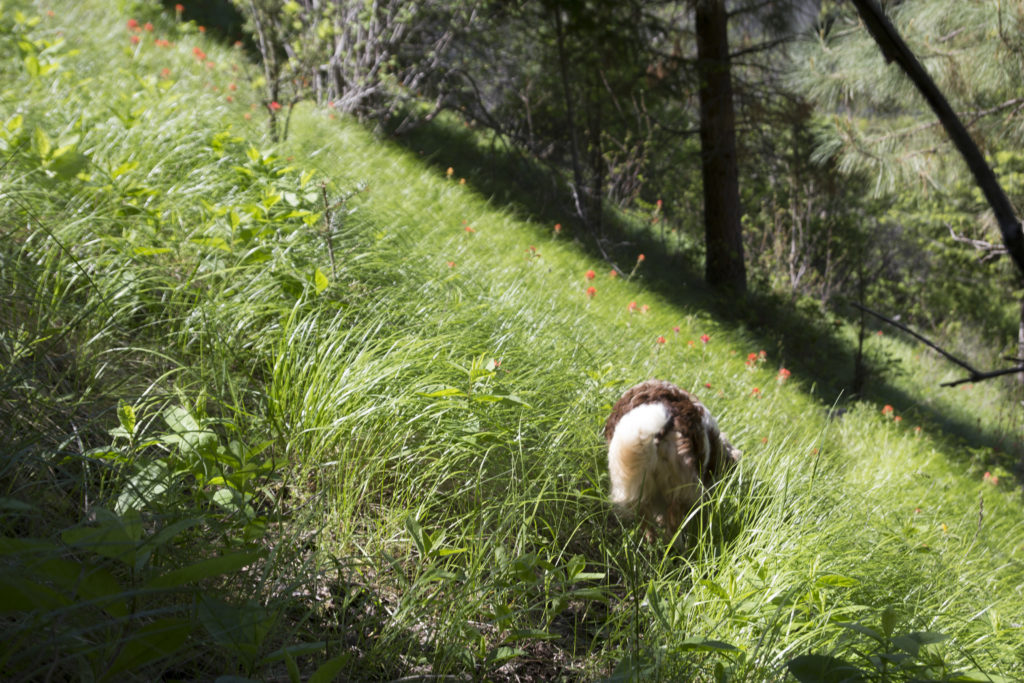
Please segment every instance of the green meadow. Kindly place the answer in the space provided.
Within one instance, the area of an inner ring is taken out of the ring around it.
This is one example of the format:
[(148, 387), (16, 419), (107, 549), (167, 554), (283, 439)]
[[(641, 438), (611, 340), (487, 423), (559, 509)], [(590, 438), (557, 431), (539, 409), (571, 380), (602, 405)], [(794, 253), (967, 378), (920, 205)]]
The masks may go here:
[[(856, 329), (841, 321), (825, 324), (773, 298), (723, 301), (659, 252), (644, 215), (615, 217), (631, 239), (606, 261), (571, 220), (531, 201), (528, 182), (497, 191), (510, 161), (460, 123), (447, 118), (398, 142), (308, 102), (288, 111), (288, 139), (271, 145), (253, 79), (258, 71), (243, 49), (217, 42), (154, 3), (5, 1), (0, 4), (0, 427), (0, 676), (5, 680), (311, 680), (1011, 681), (1024, 679), (1024, 511), (1009, 457), (1013, 403), (998, 382), (942, 389), (957, 371), (891, 328), (872, 326), (868, 352), (901, 368), (878, 375), (870, 394), (853, 401), (840, 390), (851, 372)], [(695, 516), (686, 553), (653, 543), (609, 506), (603, 421), (622, 390), (655, 376), (697, 393), (744, 456)]]

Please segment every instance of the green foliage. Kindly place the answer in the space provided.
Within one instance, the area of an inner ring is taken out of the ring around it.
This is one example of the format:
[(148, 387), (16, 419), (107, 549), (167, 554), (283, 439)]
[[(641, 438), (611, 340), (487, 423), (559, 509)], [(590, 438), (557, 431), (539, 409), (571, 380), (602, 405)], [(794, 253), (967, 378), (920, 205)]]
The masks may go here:
[(859, 623), (839, 623), (847, 631), (837, 646), (838, 651), (853, 657), (852, 662), (833, 655), (803, 655), (786, 662), (790, 673), (801, 683), (838, 683), (842, 681), (954, 681), (959, 682), (990, 681), (997, 682), (1009, 680), (974, 669), (960, 670), (948, 663), (940, 645), (949, 638), (941, 633), (924, 631), (896, 632), (899, 619), (895, 610), (887, 608), (880, 613), (880, 624), (875, 628)]
[[(547, 222), (527, 221), (480, 197), (472, 169), (447, 175), (359, 127), (304, 106), (294, 108), (290, 140), (271, 146), (245, 117), (260, 96), (237, 84), (240, 55), (148, 2), (136, 8), (154, 31), (113, 20), (94, 3), (65, 3), (37, 20), (21, 1), (22, 19), (4, 4), (2, 132), (0, 282), (0, 601), (5, 626), (0, 661), (2, 678), (388, 680), (417, 674), (496, 680), (530, 676), (567, 679), (784, 680), (800, 652), (833, 658), (875, 676), (877, 662), (900, 659), (888, 672), (1021, 677), (1020, 556), (1024, 536), (1010, 474), (978, 440), (966, 445), (942, 435), (928, 394), (916, 405), (895, 400), (902, 422), (864, 402), (833, 411), (812, 396), (813, 370), (797, 370), (797, 353), (738, 325), (717, 321), (696, 286), (671, 299), (645, 284), (653, 259), (636, 262), (632, 279), (616, 274)], [(667, 377), (697, 392), (746, 456), (697, 511), (685, 554), (645, 542), (641, 531), (608, 510), (601, 423), (623, 387), (648, 376)], [(60, 51), (58, 68), (28, 79), (18, 41), (52, 40), (60, 32), (79, 52)], [(972, 425), (994, 398), (978, 386), (959, 406)], [(907, 617), (887, 633), (870, 617), (891, 604)], [(886, 353), (923, 373), (896, 339), (872, 339)], [(882, 638), (840, 624), (865, 624)], [(82, 155), (66, 172), (60, 159)]]

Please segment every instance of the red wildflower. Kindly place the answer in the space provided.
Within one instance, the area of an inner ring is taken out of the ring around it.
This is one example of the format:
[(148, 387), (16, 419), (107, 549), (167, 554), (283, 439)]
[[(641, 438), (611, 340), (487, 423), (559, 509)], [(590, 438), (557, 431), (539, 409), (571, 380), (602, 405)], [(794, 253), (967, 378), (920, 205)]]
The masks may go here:
[(639, 254), (637, 259), (638, 263), (641, 262), (645, 261), (645, 256), (642, 252), (641, 254)]
[(591, 269), (592, 270), (587, 270), (585, 274), (585, 278), (588, 280), (593, 280), (596, 276), (596, 275), (595, 271)]
[(760, 397), (761, 395), (761, 389), (758, 387), (754, 387), (751, 392), (751, 395), (756, 397)]
[(130, 42), (134, 45), (139, 43), (141, 39), (137, 36), (134, 35), (130, 37)]
[(134, 31), (139, 29), (139, 24), (137, 20), (132, 18), (127, 21), (127, 28)]
[(922, 430), (922, 427), (920, 426), (915, 426), (914, 429), (915, 434), (920, 434)]
[(876, 334), (878, 335), (876, 336), (883, 336), (883, 332), (882, 330), (878, 330)]
[(197, 28), (200, 33), (204, 33), (207, 31), (206, 30), (205, 26), (201, 25), (200, 24)]
[(689, 345), (687, 346), (693, 347), (695, 344), (696, 343), (692, 340), (688, 340), (687, 344)]
[(281, 104), (276, 101), (273, 101), (268, 105), (271, 110), (276, 111), (281, 109)]
[(153, 23), (147, 22), (143, 27), (146, 32), (152, 32), (154, 29)]
[(207, 56), (205, 52), (198, 47), (194, 47), (192, 51), (195, 57), (201, 60), (205, 60)]
[(677, 325), (672, 328), (675, 335), (678, 335), (680, 331), (680, 327)]
[(704, 385), (706, 388), (711, 389), (712, 387), (711, 383), (707, 382)]
[(609, 273), (609, 277), (614, 278), (618, 277), (618, 272), (614, 269), (612, 269)]
[(158, 47), (169, 47), (170, 43), (168, 40), (159, 38), (154, 41), (154, 44)]
[(886, 416), (891, 415), (894, 411), (894, 410), (893, 406), (886, 404), (882, 409), (882, 414)]
[(450, 268), (454, 268), (456, 264), (454, 261), (446, 261), (447, 266)]
[(658, 336), (657, 341), (658, 344), (665, 344), (667, 341), (665, 337), (663, 336)]
[(451, 178), (454, 172), (454, 170), (452, 167), (448, 167), (446, 171), (446, 177)]
[(780, 368), (777, 377), (777, 381), (780, 383), (787, 381), (791, 375), (791, 371), (783, 367), (784, 368)]
[(179, 14), (183, 13), (185, 8), (184, 8), (183, 4), (179, 3), (175, 5), (175, 11), (178, 15)]
[(231, 83), (227, 86), (230, 91), (234, 91), (237, 90), (237, 86), (235, 83)]
[(702, 343), (706, 344), (710, 341), (710, 337), (706, 334), (702, 334), (704, 335), (701, 335), (700, 340)]
[(171, 70), (166, 67), (161, 70), (161, 76), (162, 78), (166, 79), (170, 76)]
[(466, 225), (464, 229), (466, 233), (474, 233), (475, 231), (475, 229), (470, 226)]
[(902, 417), (897, 415), (898, 416), (893, 417), (894, 421), (898, 423), (902, 421)]
[(992, 475), (990, 472), (986, 471), (983, 477), (983, 481), (992, 485), (998, 485), (998, 476)]
[(226, 96), (226, 101), (230, 103), (231, 102), (233, 102), (233, 96), (229, 95)]
[(631, 314), (635, 311), (637, 307), (637, 303), (634, 301), (630, 301), (627, 307), (628, 310)]
[(251, 120), (251, 114), (247, 112), (244, 114), (244, 118), (247, 120)]
[(640, 309), (642, 314), (647, 314), (650, 309), (650, 308), (647, 304), (643, 304)]
[(589, 286), (587, 290), (587, 296), (591, 298), (595, 296), (597, 292), (596, 287), (592, 286)]
[(662, 207), (663, 203), (661, 199), (657, 199), (659, 200), (656, 200), (656, 206), (659, 211)]
[(560, 223), (556, 223), (554, 226), (554, 232), (556, 233), (560, 233), (562, 229), (562, 227)]

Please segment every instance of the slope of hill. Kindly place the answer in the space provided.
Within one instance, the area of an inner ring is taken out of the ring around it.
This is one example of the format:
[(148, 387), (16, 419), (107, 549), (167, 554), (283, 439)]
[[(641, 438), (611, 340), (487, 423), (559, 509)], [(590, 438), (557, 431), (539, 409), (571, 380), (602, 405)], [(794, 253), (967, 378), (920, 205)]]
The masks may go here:
[[(241, 50), (217, 44), (152, 3), (133, 3), (133, 14), (112, 21), (109, 2), (75, 3), (5, 2), (0, 23), (0, 138), (4, 241), (0, 249), (0, 417), (5, 432), (0, 499), (4, 678), (265, 678), (388, 680), (419, 675), (486, 679), (840, 680), (856, 666), (867, 680), (1012, 680), (1024, 677), (1024, 513), (1006, 472), (985, 473), (933, 422), (864, 402), (838, 413), (811, 392), (815, 378), (785, 369), (784, 348), (716, 316), (697, 285), (670, 298), (642, 281), (648, 262), (637, 256), (629, 278), (581, 250), (570, 229), (533, 221), (480, 195), (469, 170), (440, 167), (327, 112), (303, 105), (290, 112), (290, 140), (272, 147), (262, 135), (263, 117)], [(715, 491), (684, 556), (651, 544), (609, 510), (601, 424), (622, 389), (648, 376), (670, 379), (702, 396), (745, 459)], [(910, 359), (907, 386), (920, 393), (929, 368)]]

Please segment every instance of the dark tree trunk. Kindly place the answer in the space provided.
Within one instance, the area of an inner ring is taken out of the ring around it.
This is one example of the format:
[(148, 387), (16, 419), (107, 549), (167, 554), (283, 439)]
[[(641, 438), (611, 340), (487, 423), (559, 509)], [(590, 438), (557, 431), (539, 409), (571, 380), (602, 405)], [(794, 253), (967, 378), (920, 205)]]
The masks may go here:
[(573, 190), (578, 212), (584, 223), (590, 227), (590, 220), (587, 203), (584, 196), (587, 191), (583, 176), (581, 164), (573, 98), (568, 70), (568, 56), (566, 52), (564, 41), (564, 28), (561, 15), (561, 11), (556, 5), (552, 10), (554, 17), (556, 33), (556, 43), (561, 81), (571, 147), (570, 148), (574, 182)]
[(706, 257), (706, 281), (717, 288), (742, 292), (747, 289), (740, 216), (735, 125), (727, 28), (728, 19), (724, 0), (697, 0), (695, 14), (697, 34), (700, 112), (700, 132), (705, 213)]

